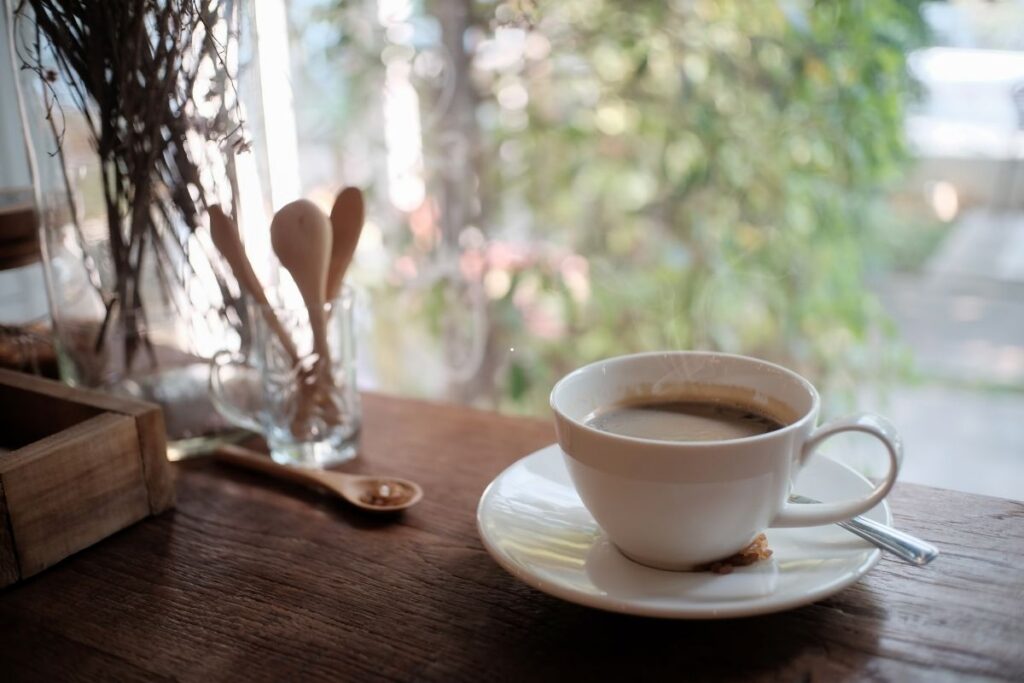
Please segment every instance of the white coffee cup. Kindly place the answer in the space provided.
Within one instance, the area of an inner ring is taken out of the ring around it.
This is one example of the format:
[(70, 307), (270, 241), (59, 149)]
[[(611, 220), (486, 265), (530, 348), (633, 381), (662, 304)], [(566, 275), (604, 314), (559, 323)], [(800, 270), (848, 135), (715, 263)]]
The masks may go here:
[[(754, 358), (710, 352), (651, 352), (611, 358), (579, 368), (556, 383), (550, 396), (559, 441), (571, 479), (585, 506), (613, 543), (629, 558), (646, 565), (669, 570), (688, 570), (742, 551), (763, 530), (770, 527), (814, 526), (846, 520), (868, 511), (882, 500), (894, 485), (902, 458), (901, 439), (887, 419), (871, 414), (860, 414), (816, 426), (821, 398), (810, 382), (784, 367)], [(754, 406), (785, 405), (794, 420), (774, 431), (750, 437), (717, 441), (665, 441), (620, 435), (592, 428), (584, 421), (597, 410), (640, 396), (667, 399), (695, 391), (696, 387), (742, 392)], [(890, 466), (885, 480), (863, 499), (813, 505), (795, 505), (787, 502), (794, 476), (822, 441), (835, 434), (850, 431), (866, 432), (880, 440), (889, 454)]]

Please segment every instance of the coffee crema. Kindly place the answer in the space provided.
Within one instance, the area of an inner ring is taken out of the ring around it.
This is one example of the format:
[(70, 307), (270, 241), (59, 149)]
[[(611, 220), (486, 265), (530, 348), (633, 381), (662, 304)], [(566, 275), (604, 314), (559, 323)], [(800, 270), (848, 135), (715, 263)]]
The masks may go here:
[(665, 441), (692, 442), (718, 441), (745, 438), (773, 432), (794, 422), (785, 406), (773, 401), (766, 406), (754, 405), (752, 400), (738, 397), (739, 392), (725, 388), (718, 394), (712, 386), (699, 390), (675, 395), (639, 395), (594, 411), (583, 421), (587, 426), (606, 432), (624, 436)]

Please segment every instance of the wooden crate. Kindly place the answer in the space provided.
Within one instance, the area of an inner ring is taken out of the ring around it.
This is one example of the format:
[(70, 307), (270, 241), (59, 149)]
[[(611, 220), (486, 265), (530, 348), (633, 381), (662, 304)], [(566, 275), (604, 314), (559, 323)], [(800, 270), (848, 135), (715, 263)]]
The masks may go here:
[(38, 573), (62, 559), (146, 517), (174, 507), (174, 477), (166, 456), (166, 438), (162, 411), (156, 405), (89, 390), (68, 387), (57, 382), (0, 369), (0, 588)]

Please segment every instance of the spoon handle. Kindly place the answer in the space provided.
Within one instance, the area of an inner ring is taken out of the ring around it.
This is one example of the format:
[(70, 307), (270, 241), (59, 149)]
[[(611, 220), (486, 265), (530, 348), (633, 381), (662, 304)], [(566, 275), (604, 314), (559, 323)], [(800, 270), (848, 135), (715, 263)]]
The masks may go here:
[(346, 187), (337, 195), (330, 214), (333, 235), (331, 255), (326, 283), (325, 299), (329, 302), (335, 300), (341, 290), (343, 281), (354, 254), (364, 222), (365, 208), (361, 191), (354, 187)]
[(300, 359), (296, 348), (290, 337), (271, 307), (262, 286), (253, 269), (244, 249), (237, 226), (231, 218), (227, 216), (219, 206), (213, 205), (209, 210), (211, 236), (215, 246), (227, 262), (240, 287), (257, 301), (268, 325), (280, 341), (293, 366), (298, 365)]
[[(917, 566), (928, 565), (939, 553), (939, 549), (923, 540), (889, 526), (859, 515), (851, 520), (837, 523), (839, 526), (908, 562)], [(791, 502), (815, 504), (821, 502), (814, 499), (798, 495), (790, 495)]]
[(265, 296), (260, 292), (261, 296), (256, 297), (266, 322), (280, 342), (291, 363), (292, 367), (298, 367), (301, 360), (298, 351), (288, 333), (271, 307)]
[(223, 444), (213, 451), (213, 455), (217, 460), (266, 474), (276, 478), (289, 481), (307, 486), (326, 488), (326, 484), (319, 479), (314, 471), (296, 466), (283, 465), (274, 461), (269, 457), (249, 449), (231, 444)]
[(888, 526), (867, 518), (859, 517), (846, 522), (840, 522), (839, 526), (873, 543), (879, 547), (914, 565), (923, 566), (931, 562), (939, 553), (938, 549), (927, 542)]

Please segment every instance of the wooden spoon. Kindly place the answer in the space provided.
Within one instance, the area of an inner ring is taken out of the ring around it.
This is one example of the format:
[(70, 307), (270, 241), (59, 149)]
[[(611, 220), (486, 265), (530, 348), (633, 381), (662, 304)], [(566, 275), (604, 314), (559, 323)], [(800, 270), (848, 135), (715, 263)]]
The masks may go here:
[(317, 358), (312, 372), (300, 378), (299, 404), (292, 425), (293, 433), (300, 436), (307, 428), (311, 403), (322, 407), (326, 411), (325, 419), (334, 425), (339, 419), (337, 407), (329, 390), (332, 384), (330, 351), (327, 341), (324, 309), (326, 280), (331, 250), (332, 234), (328, 219), (316, 205), (304, 198), (283, 206), (275, 215), (271, 224), (271, 240), (272, 246), (281, 263), (290, 273), (308, 310), (314, 348)]
[(345, 187), (337, 196), (330, 214), (333, 237), (325, 294), (327, 301), (332, 301), (338, 296), (346, 273), (359, 240), (364, 221), (364, 203), (361, 191), (354, 187)]
[(209, 209), (211, 235), (214, 245), (226, 260), (241, 288), (257, 301), (268, 324), (281, 343), (293, 367), (298, 366), (299, 360), (297, 349), (271, 307), (262, 286), (254, 272), (244, 249), (237, 226), (233, 220), (226, 215), (218, 205), (212, 205)]
[(278, 464), (266, 455), (234, 445), (221, 445), (213, 454), (218, 460), (267, 474), (282, 479), (325, 490), (364, 510), (375, 512), (392, 512), (405, 509), (419, 502), (423, 494), (421, 487), (414, 482), (400, 478), (349, 474), (340, 472)]
[(314, 339), (314, 346), (319, 357), (318, 363), (329, 363), (324, 316), (325, 290), (332, 240), (331, 227), (327, 218), (317, 206), (308, 200), (300, 199), (284, 206), (275, 215), (271, 224), (271, 240), (274, 251), (282, 264), (290, 273), (308, 310)]

